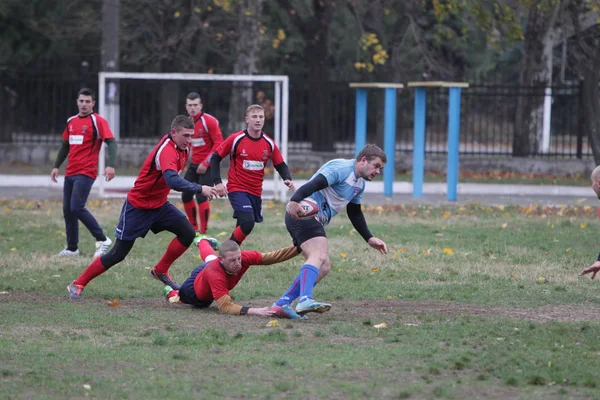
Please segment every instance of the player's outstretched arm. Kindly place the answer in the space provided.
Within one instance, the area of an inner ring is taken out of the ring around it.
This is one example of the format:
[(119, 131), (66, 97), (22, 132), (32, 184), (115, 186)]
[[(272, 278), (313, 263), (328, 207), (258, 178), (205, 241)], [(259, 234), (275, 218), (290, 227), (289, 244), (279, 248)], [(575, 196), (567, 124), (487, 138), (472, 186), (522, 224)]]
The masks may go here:
[(229, 295), (225, 295), (215, 300), (215, 301), (220, 312), (231, 315), (251, 315), (268, 316), (272, 316), (273, 312), (267, 308), (254, 308), (241, 306), (234, 303)]
[(595, 262), (591, 266), (582, 270), (581, 274), (582, 276), (591, 273), (591, 279), (594, 279), (596, 275), (600, 270), (600, 260), (599, 260)]
[(296, 246), (290, 246), (288, 247), (264, 253), (261, 253), (262, 259), (260, 265), (270, 265), (286, 261), (293, 258), (299, 254), (298, 250)]
[(202, 190), (201, 186), (193, 182), (190, 182), (180, 176), (175, 170), (168, 169), (163, 171), (163, 175), (167, 184), (171, 189), (182, 192), (182, 191), (199, 192)]

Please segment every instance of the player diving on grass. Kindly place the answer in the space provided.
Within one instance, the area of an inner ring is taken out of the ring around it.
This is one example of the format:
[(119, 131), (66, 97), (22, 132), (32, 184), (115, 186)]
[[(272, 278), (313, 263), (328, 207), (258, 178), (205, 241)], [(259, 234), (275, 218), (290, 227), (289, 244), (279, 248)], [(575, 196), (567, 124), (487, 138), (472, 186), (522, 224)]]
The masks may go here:
[[(284, 316), (292, 309), (290, 304), (299, 297), (295, 310), (299, 316), (310, 312), (324, 313), (331, 308), (331, 304), (313, 300), (313, 286), (328, 274), (331, 268), (328, 253), (328, 243), (324, 228), (332, 218), (345, 208), (352, 225), (367, 243), (382, 254), (388, 253), (386, 243), (371, 234), (361, 209), (361, 197), (367, 182), (379, 175), (386, 161), (386, 154), (377, 145), (369, 144), (362, 149), (355, 159), (334, 159), (323, 165), (308, 182), (299, 188), (286, 206), (285, 223), (295, 245), (302, 254), (306, 261), (300, 268), (300, 272), (286, 291), (273, 305), (271, 310), (277, 315)], [(299, 202), (308, 197), (318, 204), (318, 212), (314, 218), (304, 219), (304, 210)]]
[[(220, 244), (214, 238), (202, 238), (198, 243), (200, 255), (204, 262), (195, 268), (188, 279), (181, 286), (179, 290), (175, 290), (168, 286), (164, 287), (164, 293), (170, 301), (177, 302), (177, 295), (179, 302), (201, 308), (206, 308), (215, 302), (220, 312), (233, 315), (255, 315), (271, 317), (275, 315), (270, 307), (256, 308), (239, 305), (233, 302), (229, 293), (239, 282), (250, 267), (254, 265), (270, 265), (288, 260), (298, 255), (297, 247), (293, 246), (265, 253), (249, 250), (241, 250), (238, 244), (232, 240), (227, 240)], [(288, 307), (281, 307), (278, 316), (293, 319), (303, 318)], [(218, 255), (214, 250), (218, 248)]]

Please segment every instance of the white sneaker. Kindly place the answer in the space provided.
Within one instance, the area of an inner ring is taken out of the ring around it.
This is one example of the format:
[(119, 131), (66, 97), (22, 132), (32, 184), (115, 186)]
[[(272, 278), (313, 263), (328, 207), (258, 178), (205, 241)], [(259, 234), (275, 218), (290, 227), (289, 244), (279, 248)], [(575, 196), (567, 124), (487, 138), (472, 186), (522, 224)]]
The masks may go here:
[(111, 239), (107, 237), (108, 238), (104, 241), (97, 241), (95, 244), (96, 250), (94, 254), (94, 258), (99, 257), (105, 254), (113, 243)]
[(79, 256), (79, 250), (72, 251), (68, 250), (65, 246), (65, 248), (55, 256), (60, 257), (70, 257)]

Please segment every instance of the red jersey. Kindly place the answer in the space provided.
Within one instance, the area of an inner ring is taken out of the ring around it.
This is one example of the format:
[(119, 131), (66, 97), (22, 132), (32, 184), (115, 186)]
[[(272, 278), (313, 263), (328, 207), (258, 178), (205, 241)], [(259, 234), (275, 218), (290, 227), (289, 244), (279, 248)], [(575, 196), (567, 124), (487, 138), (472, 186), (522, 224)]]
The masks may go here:
[(155, 209), (160, 207), (167, 202), (167, 197), (171, 189), (167, 184), (163, 174), (164, 170), (172, 170), (179, 174), (186, 165), (188, 160), (188, 150), (180, 150), (172, 139), (170, 134), (166, 134), (148, 155), (144, 162), (132, 189), (128, 193), (127, 199), (135, 208), (142, 209)]
[(243, 191), (260, 197), (262, 193), (262, 186), (264, 178), (264, 170), (267, 162), (270, 158), (274, 166), (280, 164), (284, 161), (280, 151), (273, 140), (262, 131), (259, 138), (252, 138), (246, 130), (231, 134), (217, 149), (220, 158), (224, 158), (230, 154), (230, 165), (228, 173), (228, 179), (227, 188), (228, 192)]
[(81, 174), (96, 179), (98, 175), (98, 164), (99, 154), (103, 140), (114, 138), (113, 134), (106, 120), (97, 114), (92, 113), (86, 116), (77, 115), (70, 117), (67, 121), (67, 125), (62, 134), (62, 138), (69, 143), (68, 163), (65, 173), (65, 177)]
[(191, 144), (192, 148), (192, 164), (203, 164), (208, 168), (210, 165), (210, 157), (217, 149), (223, 141), (222, 131), (221, 131), (218, 120), (209, 114), (202, 113), (195, 116), (194, 119), (195, 126)]
[(246, 272), (250, 266), (262, 263), (262, 256), (259, 251), (245, 250), (241, 252), (242, 260), (242, 267), (236, 275), (229, 275), (220, 264), (220, 260), (218, 258), (208, 262), (204, 269), (197, 275), (194, 281), (194, 291), (199, 300), (204, 301), (208, 301), (217, 300), (223, 296), (228, 295), (230, 290), (234, 288)]

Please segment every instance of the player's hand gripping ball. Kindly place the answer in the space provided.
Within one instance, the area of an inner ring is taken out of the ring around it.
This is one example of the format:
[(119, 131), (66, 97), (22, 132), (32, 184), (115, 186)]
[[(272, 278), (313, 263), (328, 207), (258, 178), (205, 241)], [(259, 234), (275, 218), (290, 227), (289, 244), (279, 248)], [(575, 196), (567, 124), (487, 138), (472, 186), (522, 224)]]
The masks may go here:
[(305, 198), (299, 202), (303, 210), (303, 214), (298, 216), (302, 220), (306, 220), (310, 219), (315, 218), (318, 213), (319, 209), (317, 202), (311, 198)]

